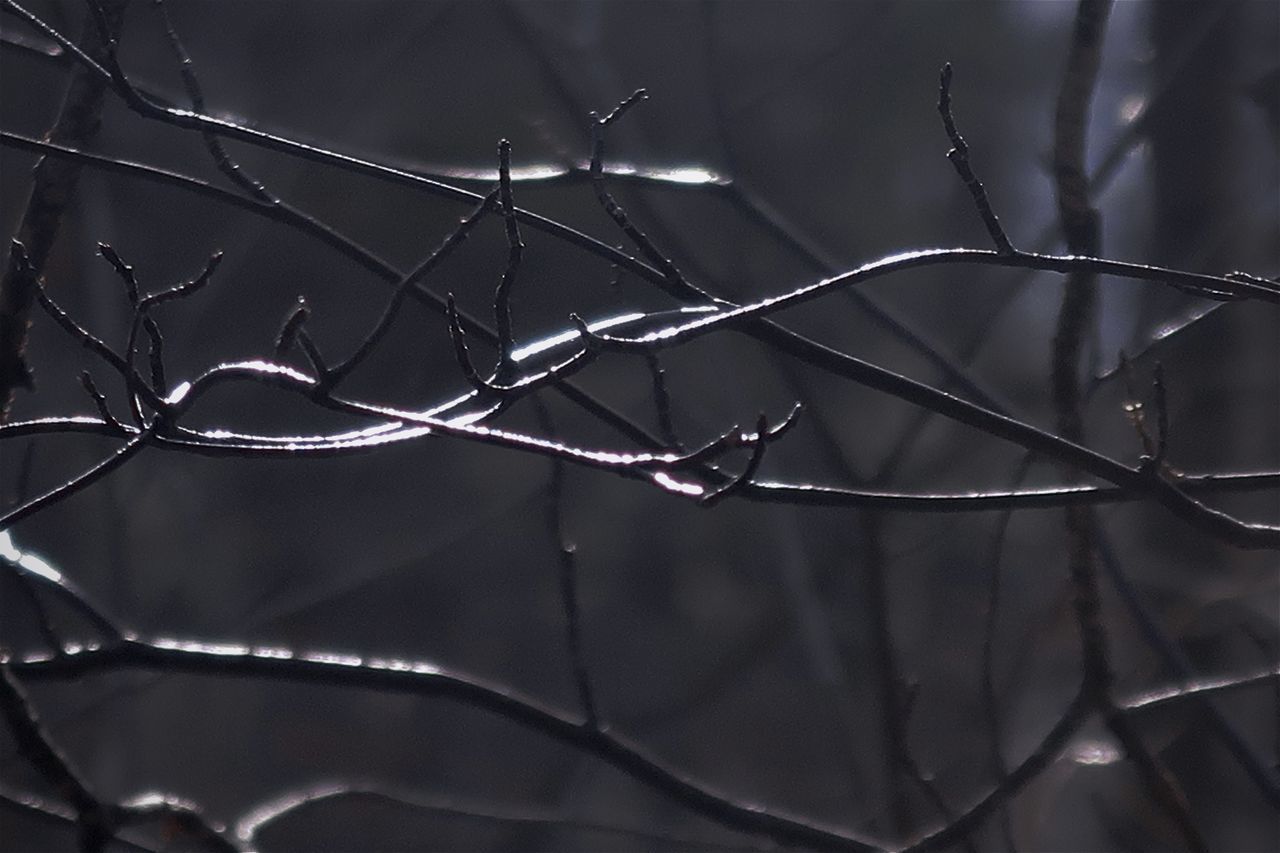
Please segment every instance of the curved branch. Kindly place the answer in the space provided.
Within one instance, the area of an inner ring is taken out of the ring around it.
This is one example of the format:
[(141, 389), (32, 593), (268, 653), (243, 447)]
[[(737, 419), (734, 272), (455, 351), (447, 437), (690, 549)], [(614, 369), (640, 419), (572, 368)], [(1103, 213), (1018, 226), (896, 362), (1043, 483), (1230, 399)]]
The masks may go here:
[[(1144, 500), (1146, 494), (1119, 486), (1068, 486), (1052, 488), (996, 491), (971, 490), (957, 493), (874, 490), (772, 481), (745, 482), (738, 495), (753, 502), (927, 513), (953, 513), (1060, 508), (1069, 505), (1103, 505)], [(295, 456), (337, 456), (372, 451), (387, 445), (420, 439), (431, 434), (430, 427), (389, 420), (361, 429), (332, 434), (294, 435), (253, 435), (221, 430), (180, 429), (175, 435), (158, 435), (153, 442), (154, 448), (212, 456), (257, 456), (285, 458)], [(135, 437), (139, 431), (89, 416), (39, 418), (0, 426), (0, 441), (22, 437), (63, 434), (88, 434), (119, 438)], [(1280, 488), (1280, 472), (1230, 472), (1226, 473), (1185, 474), (1177, 480), (1180, 489), (1196, 497)], [(474, 394), (465, 394), (436, 408), (406, 414), (438, 419), (461, 404), (475, 399)], [(445, 419), (447, 423), (464, 425), (475, 422), (471, 413)]]
[(261, 678), (336, 687), (354, 687), (445, 698), (489, 712), (586, 754), (591, 755), (709, 819), (733, 829), (773, 839), (779, 843), (872, 853), (885, 847), (871, 839), (736, 800), (697, 781), (659, 760), (640, 746), (604, 728), (596, 729), (508, 688), (447, 671), (427, 662), (355, 657), (328, 653), (304, 654), (281, 649), (162, 640), (147, 642), (129, 639), (115, 645), (49, 657), (11, 661), (12, 672), (28, 681), (70, 680), (87, 674), (134, 669), (218, 676)]
[[(1232, 542), (1249, 547), (1273, 547), (1276, 540), (1270, 528), (1244, 525), (1179, 495), (1178, 487), (1163, 488), (1135, 478), (1138, 472), (1070, 442), (898, 374), (824, 346), (800, 339), (800, 343), (783, 342), (779, 347), (809, 363), (1005, 439), (1064, 461), (1119, 485), (1124, 491), (1151, 493), (1177, 514)], [(806, 291), (842, 280), (847, 284), (907, 268), (940, 263), (989, 264), (1061, 271), (1082, 263), (1098, 271), (1113, 271), (1114, 261), (1024, 253), (1006, 256), (991, 251), (956, 249), (914, 253), (884, 259), (800, 290)], [(0, 131), (0, 142), (56, 155), (79, 158), (102, 167), (138, 175), (207, 195), (290, 225), (308, 228), (277, 209), (183, 176), (146, 166), (102, 158)], [(566, 396), (644, 446), (661, 449), (663, 442), (561, 377), (554, 386)], [(614, 342), (626, 347), (635, 344), (662, 346), (672, 333), (699, 334), (707, 321), (733, 323), (733, 309), (720, 310), (718, 305), (700, 307), (701, 318), (692, 322), (675, 322), (637, 337)], [(403, 277), (370, 253), (337, 234), (311, 231), (384, 278), (397, 279)], [(796, 494), (813, 503), (840, 501), (832, 489), (806, 489)], [(415, 288), (409, 292), (445, 312), (445, 300), (427, 291)], [(1139, 277), (1157, 277), (1165, 272), (1160, 268), (1121, 264)], [(488, 342), (497, 342), (497, 335), (470, 317), (462, 319)], [(547, 336), (543, 342), (573, 341), (577, 333), (572, 330)], [(796, 291), (775, 298), (795, 298)], [(759, 309), (762, 303), (736, 310)], [(643, 319), (643, 315), (625, 315), (630, 319)], [(593, 330), (603, 329), (604, 323), (593, 325)], [(609, 336), (597, 335), (607, 345)], [(752, 495), (752, 487), (742, 493)]]
[[(567, 817), (547, 810), (503, 808), (487, 804), (462, 802), (454, 797), (436, 797), (376, 783), (348, 782), (309, 785), (306, 789), (288, 791), (248, 811), (236, 824), (236, 835), (242, 842), (252, 843), (264, 827), (317, 805), (340, 799), (362, 799), (391, 804), (437, 816), (489, 823), (603, 834), (658, 845), (661, 849), (742, 851), (745, 846), (686, 836), (664, 834), (610, 823)], [(748, 844), (745, 849), (771, 850), (772, 845)]]

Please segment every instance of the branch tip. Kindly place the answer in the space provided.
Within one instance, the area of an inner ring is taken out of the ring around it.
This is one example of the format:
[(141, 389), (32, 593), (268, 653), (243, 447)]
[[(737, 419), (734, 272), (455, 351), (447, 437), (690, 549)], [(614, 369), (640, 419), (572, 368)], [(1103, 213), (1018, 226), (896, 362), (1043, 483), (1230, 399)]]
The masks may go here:
[(124, 281), (127, 296), (131, 304), (136, 306), (139, 301), (139, 290), (133, 267), (125, 262), (111, 245), (100, 241), (97, 245), (99, 254), (111, 265), (117, 274)]
[(602, 118), (594, 110), (589, 114), (597, 128), (604, 128), (620, 118), (633, 107), (640, 102), (649, 98), (646, 88), (639, 88), (622, 101), (611, 111)]
[(955, 124), (951, 106), (952, 65), (948, 62), (942, 68), (940, 75), (939, 97), (937, 107), (947, 135), (952, 147), (947, 153), (948, 159), (967, 188), (988, 232), (999, 253), (1005, 255), (1017, 255), (1017, 251), (1005, 233), (990, 203), (983, 185), (973, 171), (969, 161), (969, 148)]
[(803, 411), (805, 406), (797, 400), (788, 414), (779, 424), (771, 429), (767, 434), (767, 439), (771, 441), (781, 437), (790, 431)]
[(578, 313), (569, 313), (569, 319), (576, 329), (586, 349), (594, 351), (600, 349), (603, 342), (600, 336), (591, 331), (585, 320)]
[(310, 311), (304, 296), (300, 295), (294, 307), (288, 315), (276, 337), (273, 350), (276, 358), (281, 359), (291, 351), (296, 341), (297, 335), (309, 317)]
[(1166, 459), (1169, 428), (1169, 421), (1167, 399), (1167, 390), (1162, 362), (1157, 361), (1154, 367), (1153, 388), (1155, 405), (1157, 417), (1157, 426), (1156, 447), (1153, 459), (1153, 464), (1157, 471)]
[[(713, 506), (743, 488), (755, 474), (762, 460), (769, 441), (769, 430), (766, 415), (762, 413), (757, 417), (755, 437), (747, 442), (752, 446), (751, 456), (743, 470), (724, 485), (709, 492), (701, 498), (700, 503), (708, 507)], [(738, 436), (738, 441), (742, 440), (743, 436)]]
[(485, 384), (478, 374), (470, 357), (453, 293), (448, 293), (446, 299), (446, 310), (448, 317), (448, 327), (454, 350), (455, 358), (465, 378), (472, 384), (479, 387)]

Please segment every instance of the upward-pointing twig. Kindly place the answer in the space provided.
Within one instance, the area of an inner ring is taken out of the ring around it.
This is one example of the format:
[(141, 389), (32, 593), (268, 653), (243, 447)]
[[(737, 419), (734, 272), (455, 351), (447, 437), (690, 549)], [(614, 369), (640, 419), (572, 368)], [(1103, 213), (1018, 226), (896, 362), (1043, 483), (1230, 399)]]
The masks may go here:
[(952, 65), (948, 62), (941, 69), (938, 108), (947, 134), (953, 145), (947, 156), (970, 192), (991, 238), (1000, 252), (1006, 254), (1016, 254), (1016, 250), (1009, 240), (991, 206), (983, 186), (972, 170), (969, 160), (968, 147), (956, 126), (952, 115), (950, 89), (952, 74)]
[(677, 292), (689, 295), (701, 295), (690, 287), (683, 275), (638, 226), (634, 224), (605, 186), (603, 169), (604, 137), (605, 129), (624, 115), (637, 104), (648, 97), (646, 89), (641, 88), (636, 90), (602, 118), (595, 112), (590, 113), (592, 145), (590, 167), (591, 182), (598, 201), (602, 207), (624, 233), (628, 236), (650, 263), (660, 271), (668, 286)]
[(498, 365), (495, 377), (502, 381), (508, 381), (515, 367), (511, 358), (514, 347), (514, 339), (510, 303), (511, 293), (522, 257), (524, 246), (521, 239), (512, 196), (510, 169), (510, 143), (504, 139), (499, 142), (499, 193), (508, 246), (507, 264), (499, 284), (495, 290), (494, 307), (498, 338)]

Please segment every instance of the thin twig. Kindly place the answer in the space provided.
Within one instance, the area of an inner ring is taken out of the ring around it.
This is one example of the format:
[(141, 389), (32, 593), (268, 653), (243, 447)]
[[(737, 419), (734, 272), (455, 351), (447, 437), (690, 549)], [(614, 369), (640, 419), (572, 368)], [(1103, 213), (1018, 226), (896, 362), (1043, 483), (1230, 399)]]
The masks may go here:
[[(129, 363), (100, 339), (76, 323), (48, 294), (42, 283), (37, 279), (35, 283), (36, 297), (42, 307), (58, 324), (61, 328), (82, 346), (94, 352), (124, 378), (130, 391), (146, 400), (156, 411), (163, 411), (165, 407), (163, 399), (149, 386)], [(11, 249), (13, 257), (19, 258), (20, 263), (25, 263), (25, 253), (21, 243), (14, 241)]]
[(297, 341), (298, 333), (309, 318), (310, 310), (306, 302), (305, 297), (300, 295), (297, 299), (295, 305), (290, 311), (276, 336), (273, 345), (273, 354), (277, 360), (282, 360), (293, 348)]
[[(821, 507), (877, 509), (916, 513), (958, 513), (1059, 508), (1069, 505), (1097, 506), (1145, 500), (1145, 492), (1114, 486), (1080, 486), (1006, 491), (914, 492), (850, 488), (768, 481), (744, 483), (739, 496), (752, 502)], [(220, 431), (213, 433), (179, 429), (176, 435), (158, 436), (154, 442), (155, 448), (218, 457), (263, 457), (332, 456), (367, 452), (401, 441), (418, 440), (431, 432), (402, 422), (399, 410), (384, 410), (385, 421), (356, 433), (298, 436), (248, 435)], [(137, 435), (137, 430), (91, 417), (49, 417), (0, 426), (0, 440), (52, 434), (94, 434), (121, 439)], [(1207, 496), (1275, 489), (1280, 483), (1280, 472), (1245, 472), (1237, 473), (1185, 474), (1178, 483), (1191, 496)], [(725, 444), (706, 452), (693, 451), (684, 456), (668, 455), (667, 459), (684, 458), (688, 464), (706, 459), (727, 448)], [(449, 415), (455, 407), (451, 404), (426, 410), (438, 418)]]
[(93, 401), (98, 412), (103, 421), (114, 428), (122, 431), (126, 429), (122, 423), (115, 418), (109, 407), (108, 402), (103, 394), (97, 388), (88, 370), (81, 372), (81, 384)]
[[(999, 783), (1003, 782), (1009, 771), (1004, 755), (1005, 730), (996, 691), (995, 653), (999, 622), (1002, 586), (1002, 568), (1004, 548), (1013, 510), (1005, 509), (996, 521), (988, 555), (985, 561), (991, 572), (984, 623), (981, 657), (981, 692), (983, 711), (990, 734), (989, 754), (993, 770)], [(1017, 851), (1009, 810), (1003, 803), (1000, 808), (1000, 828), (1007, 851)], [(1031, 457), (1028, 453), (1020, 461), (1014, 473), (1012, 487), (1018, 489), (1031, 468)]]
[[(268, 149), (355, 173), (391, 181), (450, 199), (475, 204), (482, 200), (482, 195), (416, 174), (258, 130), (250, 126), (157, 103), (134, 87), (120, 68), (108, 61), (109, 68), (88, 56), (57, 30), (13, 0), (1, 0), (4, 10), (26, 21), (59, 44), (76, 62), (109, 84), (131, 109), (145, 117), (179, 127), (236, 139)], [(521, 208), (516, 208), (515, 214), (521, 222), (591, 252), (643, 277), (652, 278), (660, 274), (631, 256), (569, 227)]]
[(757, 437), (752, 446), (751, 454), (746, 465), (741, 472), (727, 483), (713, 490), (707, 492), (701, 499), (702, 504), (709, 507), (714, 505), (742, 489), (744, 484), (748, 483), (757, 471), (765, 453), (767, 443), (768, 427), (766, 417), (762, 412), (757, 419)]
[[(0, 142), (57, 157), (69, 158), (99, 168), (187, 190), (299, 230), (322, 241), (385, 281), (395, 283), (405, 275), (366, 248), (315, 219), (283, 202), (273, 207), (185, 176), (148, 166), (63, 148), (0, 130)], [(665, 443), (613, 408), (567, 380), (555, 382), (555, 389), (569, 400), (630, 439), (650, 449), (663, 450)], [(488, 343), (497, 345), (497, 333), (481, 321), (459, 309), (458, 314), (465, 328)], [(448, 312), (445, 300), (418, 284), (409, 289), (410, 296), (442, 314)]]
[(604, 131), (637, 104), (648, 97), (646, 90), (639, 88), (602, 118), (594, 111), (590, 113), (592, 146), (591, 150), (590, 171), (593, 189), (600, 205), (616, 224), (632, 241), (646, 258), (661, 274), (667, 286), (674, 292), (697, 296), (704, 295), (690, 286), (683, 275), (669, 259), (630, 218), (606, 187), (603, 173)]
[[(178, 61), (183, 83), (192, 107), (196, 113), (207, 113), (204, 94), (194, 67), (194, 63), (174, 26), (166, 4), (161, 0), (153, 0), (153, 4), (159, 12), (169, 45)], [(268, 204), (275, 204), (280, 201), (257, 179), (242, 169), (241, 165), (230, 157), (221, 140), (214, 133), (202, 132), (202, 138), (218, 169), (234, 183), (253, 197)]]
[[(566, 539), (564, 529), (564, 512), (565, 470), (562, 460), (553, 460), (547, 505), (548, 509), (547, 521), (553, 547), (557, 554), (562, 608), (565, 620), (566, 640), (573, 677), (586, 728), (597, 730), (601, 727), (594, 691), (587, 663), (582, 634), (578, 589), (577, 547)], [(535, 399), (535, 409), (543, 432), (550, 436), (555, 434), (554, 424), (546, 405)]]
[(1166, 462), (1168, 446), (1169, 423), (1166, 384), (1162, 365), (1158, 360), (1154, 367), (1154, 378), (1153, 382), (1154, 400), (1157, 416), (1157, 434), (1156, 447), (1152, 462), (1153, 470), (1159, 471)]
[[(0, 709), (20, 752), (47, 783), (66, 799), (75, 811), (79, 832), (79, 848), (86, 853), (96, 853), (105, 849), (120, 828), (158, 817), (165, 818), (168, 831), (175, 836), (193, 838), (220, 850), (237, 853), (239, 847), (206, 820), (199, 809), (176, 798), (156, 794), (141, 802), (111, 803), (99, 798), (45, 731), (17, 678), (7, 654), (0, 655)], [(62, 659), (60, 653), (48, 660)]]
[[(64, 647), (62, 639), (55, 628), (47, 608), (38, 593), (28, 573), (12, 570), (11, 575), (15, 584), (25, 599), (35, 621), (37, 630), (43, 643), (53, 655), (61, 654)], [(12, 567), (8, 560), (0, 555), (0, 564), (7, 568)]]
[(943, 122), (945, 130), (953, 146), (946, 154), (969, 191), (987, 230), (989, 235), (999, 251), (1004, 254), (1015, 254), (1016, 250), (1009, 240), (991, 206), (982, 183), (975, 175), (969, 161), (969, 148), (954, 123), (951, 106), (951, 93), (952, 67), (949, 62), (943, 65), (940, 75), (939, 97), (937, 107)]
[[(423, 279), (464, 242), (485, 214), (489, 213), (499, 193), (495, 190), (486, 195), (472, 212), (461, 220), (459, 224), (443, 241), (440, 246), (395, 285), (392, 296), (374, 326), (348, 358), (333, 367), (328, 374), (332, 387), (348, 375), (374, 351), (391, 327), (406, 297), (412, 289), (419, 286)], [(461, 330), (461, 321), (457, 319), (457, 311), (450, 298), (449, 307), (451, 322), (457, 320)], [(299, 327), (306, 317), (295, 320)]]
[(926, 851), (945, 850), (980, 827), (992, 811), (1007, 803), (1030, 781), (1040, 775), (1064, 750), (1076, 733), (1091, 716), (1092, 706), (1082, 692), (1076, 696), (1061, 719), (1054, 725), (1039, 745), (994, 788), (955, 820), (915, 841), (899, 853), (922, 853)]
[(499, 194), (508, 248), (507, 264), (494, 296), (494, 309), (498, 339), (498, 365), (495, 376), (505, 381), (514, 367), (512, 356), (514, 345), (510, 300), (524, 248), (521, 238), (512, 195), (510, 169), (510, 143), (504, 139), (499, 142)]
[(657, 352), (646, 352), (645, 358), (650, 374), (655, 410), (657, 414), (659, 433), (671, 448), (677, 450), (683, 449), (675, 430), (670, 397), (666, 382), (665, 371), (662, 367)]

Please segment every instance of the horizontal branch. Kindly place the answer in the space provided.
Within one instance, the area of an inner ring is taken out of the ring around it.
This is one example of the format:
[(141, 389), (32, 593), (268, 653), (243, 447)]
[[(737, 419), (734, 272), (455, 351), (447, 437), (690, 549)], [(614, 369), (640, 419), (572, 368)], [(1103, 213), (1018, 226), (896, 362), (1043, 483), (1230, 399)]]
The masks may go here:
[[(300, 395), (329, 410), (376, 419), (399, 427), (410, 424), (413, 438), (434, 435), (457, 438), (535, 454), (647, 481), (671, 493), (704, 500), (715, 495), (715, 484), (707, 485), (680, 473), (686, 469), (707, 471), (711, 462), (732, 449), (749, 446), (757, 449), (782, 434), (792, 418), (768, 433), (742, 433), (736, 426), (705, 446), (687, 454), (668, 452), (627, 452), (579, 448), (558, 441), (410, 411), (405, 411), (339, 398), (331, 394), (324, 379), (309, 376), (291, 367), (259, 359), (219, 364), (190, 381), (181, 382), (162, 400), (163, 416), (157, 416), (147, 428), (137, 431), (100, 420), (102, 426), (128, 435), (126, 443), (111, 456), (66, 483), (0, 516), (0, 532), (99, 480), (157, 439), (202, 435), (179, 427), (179, 422), (209, 390), (229, 383), (248, 382)], [(375, 429), (373, 433), (358, 432), (340, 440), (336, 447), (362, 449), (386, 444), (391, 437)], [(262, 443), (272, 450), (300, 452), (314, 446), (307, 440), (268, 441)], [(257, 439), (227, 433), (229, 446), (243, 452), (257, 445)]]
[(0, 535), (0, 566), (13, 573), (51, 588), (59, 599), (97, 631), (104, 638), (115, 640), (123, 638), (126, 634), (72, 580), (37, 555), (22, 551), (14, 543), (9, 531), (2, 531)]
[(303, 789), (287, 791), (247, 812), (236, 824), (236, 837), (242, 842), (252, 844), (262, 829), (282, 819), (336, 800), (363, 799), (442, 817), (504, 825), (531, 827), (550, 830), (609, 835), (644, 842), (656, 849), (744, 851), (754, 849), (769, 850), (774, 848), (765, 842), (737, 843), (718, 842), (690, 836), (666, 834), (609, 823), (571, 817), (548, 810), (500, 807), (486, 803), (470, 803), (451, 796), (433, 796), (379, 783), (339, 781), (311, 785)]
[[(1117, 486), (1070, 486), (1009, 491), (911, 492), (849, 488), (773, 481), (754, 481), (744, 484), (738, 495), (755, 502), (923, 513), (953, 513), (1056, 508), (1071, 505), (1100, 505), (1135, 502), (1146, 499), (1146, 493)], [(181, 430), (179, 434), (156, 436), (153, 448), (218, 457), (257, 457), (338, 456), (371, 452), (392, 444), (418, 440), (431, 435), (431, 428), (390, 420), (367, 427), (334, 434), (259, 435), (223, 431)], [(81, 434), (124, 439), (137, 434), (136, 429), (89, 416), (39, 418), (0, 425), (0, 440), (56, 434)], [(1222, 472), (1218, 473), (1186, 473), (1177, 480), (1179, 488), (1194, 497), (1280, 489), (1280, 472)], [(469, 393), (436, 408), (406, 414), (440, 419), (458, 404), (476, 399)], [(471, 413), (447, 421), (466, 425)]]
[(1189, 698), (1203, 697), (1247, 688), (1280, 683), (1280, 668), (1274, 668), (1264, 671), (1242, 675), (1227, 676), (1213, 679), (1197, 679), (1183, 684), (1148, 691), (1117, 702), (1117, 706), (1123, 710), (1131, 712), (1138, 712), (1165, 706)]
[[(1128, 467), (1016, 420), (1008, 418), (924, 384), (820, 345), (815, 355), (802, 344), (788, 352), (828, 370), (1024, 446), (1068, 462), (1118, 484), (1125, 495), (1145, 492)], [(204, 194), (284, 223), (302, 227), (286, 213), (256, 201), (171, 172), (63, 148), (0, 131), (0, 142), (59, 156), (75, 157), (105, 168), (139, 176)], [(1024, 266), (1026, 258), (1045, 270), (1061, 263), (1114, 264), (1118, 262), (1034, 254), (1001, 255), (990, 251), (957, 249), (918, 253), (884, 259), (809, 287), (827, 286), (852, 276), (875, 277), (914, 266), (950, 262)], [(690, 329), (699, 334), (707, 321), (725, 322), (734, 311), (713, 304), (685, 309), (698, 312), (692, 323), (682, 313), (630, 314), (591, 323), (592, 332), (625, 331), (633, 324), (644, 324), (652, 330), (625, 340), (646, 342), (672, 335), (673, 330)], [(661, 443), (572, 384), (559, 379), (557, 389), (633, 439), (653, 448)], [(1198, 523), (1237, 543), (1237, 527), (1163, 489), (1161, 501), (1184, 517), (1197, 516)], [(836, 489), (802, 487), (795, 497), (801, 502), (846, 505), (884, 504), (881, 496), (859, 497), (855, 492), (843, 498)], [(366, 251), (330, 231), (317, 235), (389, 281), (402, 278)], [(523, 353), (552, 352), (574, 344), (576, 335), (573, 329), (551, 334), (523, 349)], [(415, 288), (409, 292), (446, 312), (445, 299)], [(464, 317), (465, 324), (491, 343), (498, 337), (472, 318)], [(1126, 265), (1142, 276), (1159, 274), (1160, 268)], [(742, 494), (757, 499), (773, 499), (750, 487)], [(1252, 542), (1256, 535), (1246, 531), (1240, 538)], [(307, 447), (308, 452), (328, 452), (329, 448)], [(493, 405), (484, 408), (480, 418), (493, 412)], [(334, 450), (345, 452), (350, 448), (345, 442)], [(1262, 541), (1272, 541), (1263, 527)], [(993, 503), (980, 508), (996, 508)]]
[(120, 642), (49, 657), (31, 657), (10, 662), (12, 672), (25, 681), (66, 681), (89, 674), (125, 670), (144, 670), (242, 678), (262, 678), (335, 687), (354, 687), (448, 699), (488, 712), (596, 758), (725, 827), (769, 838), (781, 844), (804, 845), (826, 850), (881, 851), (885, 846), (873, 840), (733, 799), (672, 768), (632, 742), (604, 728), (592, 728), (507, 687), (446, 671), (428, 662), (360, 657), (329, 653), (295, 653), (286, 649), (164, 640), (146, 641), (129, 639)]
[[(1280, 529), (1244, 523), (1194, 501), (1172, 485), (1038, 429), (799, 336), (761, 316), (741, 312), (761, 310), (761, 305), (742, 307), (720, 300), (568, 227), (525, 211), (515, 210), (515, 218), (582, 247), (656, 283), (677, 298), (687, 301), (709, 300), (732, 322), (743, 322), (743, 331), (810, 365), (911, 402), (1086, 471), (1126, 488), (1144, 490), (1178, 516), (1217, 537), (1242, 547), (1280, 547)], [(110, 80), (115, 91), (139, 114), (178, 126), (240, 139), (274, 150), (421, 187), (445, 196), (475, 202), (481, 195), (383, 166), (210, 117), (153, 103), (136, 91), (113, 60), (106, 69), (81, 53), (69, 40), (12, 0), (4, 0), (4, 8), (41, 30), (84, 66)], [(1068, 271), (1085, 267), (1094, 272), (1170, 283), (1215, 298), (1250, 297), (1280, 302), (1280, 288), (1265, 280), (1249, 277), (1216, 277), (1093, 258), (951, 250), (955, 262)], [(832, 283), (831, 278), (779, 298), (802, 301), (810, 291)], [(876, 263), (885, 269), (891, 261), (933, 253), (916, 253)], [(585, 395), (579, 389), (563, 390), (579, 403)], [(835, 279), (868, 274), (865, 267)], [(635, 434), (634, 423), (624, 426), (613, 423)]]
[(724, 310), (636, 338), (606, 338), (605, 342), (612, 348), (623, 350), (670, 347), (724, 328), (742, 329), (747, 323), (825, 296), (835, 291), (899, 272), (940, 265), (975, 265), (1063, 273), (1103, 274), (1131, 280), (1158, 282), (1195, 289), (1198, 295), (1213, 299), (1255, 299), (1280, 305), (1280, 286), (1250, 279), (1208, 275), (1086, 256), (1066, 256), (1021, 252), (1006, 253), (989, 250), (955, 248), (918, 250), (889, 256), (808, 285), (746, 305)]

